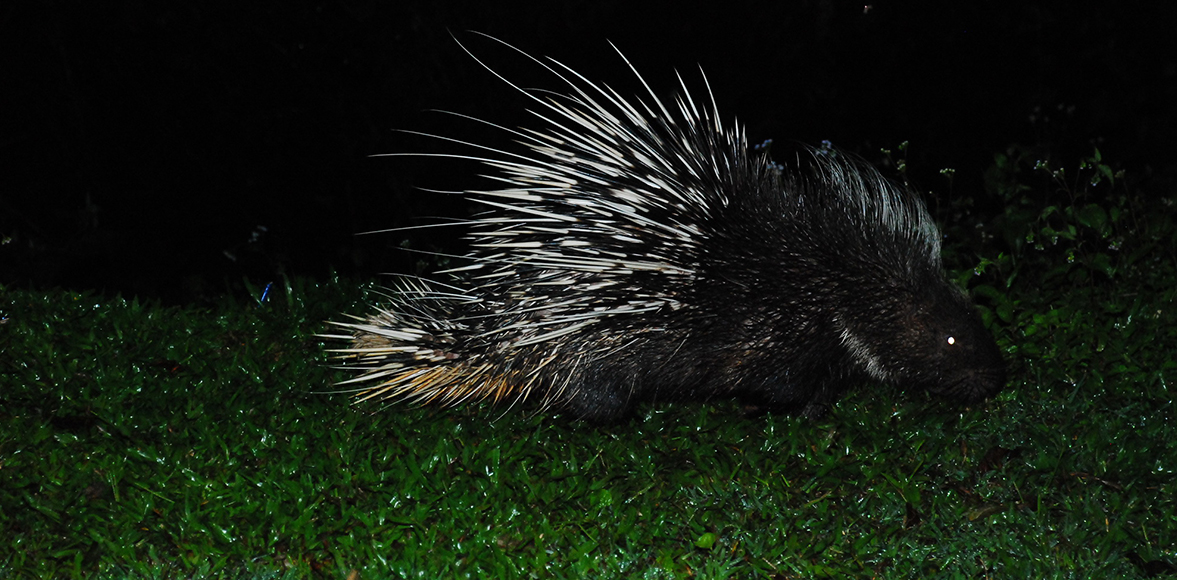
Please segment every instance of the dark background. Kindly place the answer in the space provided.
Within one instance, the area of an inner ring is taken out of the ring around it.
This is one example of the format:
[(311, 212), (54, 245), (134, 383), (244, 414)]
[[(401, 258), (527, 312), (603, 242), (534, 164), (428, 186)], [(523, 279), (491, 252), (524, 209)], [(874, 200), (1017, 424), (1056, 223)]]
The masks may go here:
[[(983, 173), (997, 152), (1020, 143), (1073, 166), (1097, 145), (1107, 160), (1134, 175), (1134, 186), (1165, 197), (1173, 194), (1177, 52), (1169, 48), (1177, 22), (1175, 3), (1093, 2), (846, 2), (805, 0), (765, 3), (650, 4), (614, 1), (519, 4), (355, 1), (350, 2), (126, 3), (9, 3), (2, 11), (4, 101), (0, 115), (0, 284), (97, 290), (182, 303), (240, 290), (246, 278), (259, 286), (287, 275), (370, 277), (380, 272), (417, 272), (425, 255), (395, 249), (402, 245), (442, 252), (461, 251), (460, 232), (452, 228), (355, 236), (359, 232), (429, 223), (468, 212), (461, 198), (415, 190), (481, 187), (478, 165), (463, 161), (371, 156), (391, 152), (471, 152), (395, 130), (418, 130), (504, 147), (507, 135), (430, 109), (460, 112), (510, 127), (540, 124), (522, 112), (528, 102), (477, 64), (453, 39), (523, 86), (561, 88), (520, 56), (466, 31), (483, 31), (534, 55), (549, 55), (630, 97), (642, 90), (606, 40), (619, 46), (663, 99), (677, 95), (676, 69), (697, 98), (706, 92), (697, 67), (704, 69), (724, 120), (740, 119), (753, 143), (769, 139), (832, 143), (878, 162), (879, 149), (910, 141), (910, 175), (919, 189), (977, 198), (984, 209)], [(952, 188), (936, 173), (946, 166), (957, 170)]]

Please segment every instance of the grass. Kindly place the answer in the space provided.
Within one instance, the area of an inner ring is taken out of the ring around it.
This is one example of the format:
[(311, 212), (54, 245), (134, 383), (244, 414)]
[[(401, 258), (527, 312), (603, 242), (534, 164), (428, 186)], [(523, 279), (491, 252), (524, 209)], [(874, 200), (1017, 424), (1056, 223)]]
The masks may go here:
[[(1032, 152), (1014, 149), (998, 157), (989, 176), (990, 192), (1001, 199), (1002, 215), (988, 217), (980, 252), (949, 247), (947, 258), (971, 287), (1011, 364), (1011, 385), (996, 398), (971, 408), (956, 408), (925, 395), (871, 385), (854, 391), (819, 422), (774, 415), (747, 420), (732, 402), (647, 407), (628, 422), (598, 428), (547, 415), (474, 406), (455, 410), (351, 404), (329, 385), (344, 376), (329, 368), (315, 333), (341, 312), (363, 312), (376, 287), (340, 281), (287, 280), (267, 301), (227, 298), (215, 306), (179, 308), (86, 294), (0, 289), (0, 538), (0, 578), (349, 578), (876, 578), (1141, 578), (1177, 574), (1177, 425), (1173, 396), (1177, 280), (1172, 203), (1139, 194), (1095, 154), (1072, 175), (1036, 161)], [(965, 212), (946, 229), (951, 240), (978, 237)]]

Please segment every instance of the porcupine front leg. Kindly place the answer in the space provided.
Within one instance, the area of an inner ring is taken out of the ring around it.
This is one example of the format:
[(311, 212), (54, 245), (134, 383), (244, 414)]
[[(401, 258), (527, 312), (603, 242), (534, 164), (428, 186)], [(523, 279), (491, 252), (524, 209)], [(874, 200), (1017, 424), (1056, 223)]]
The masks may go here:
[(804, 406), (800, 411), (800, 415), (808, 419), (819, 419), (828, 413), (830, 408), (844, 390), (843, 388), (837, 388), (828, 381), (823, 384), (815, 391), (813, 396)]
[[(803, 366), (799, 368), (779, 367), (777, 373), (764, 376), (750, 376), (743, 380), (744, 387), (737, 390), (745, 416), (756, 416), (769, 412), (798, 415), (815, 420), (825, 415), (831, 406), (846, 390), (849, 383), (845, 371), (838, 366), (831, 368), (820, 364), (817, 368)], [(771, 366), (765, 362), (764, 367)]]
[(800, 414), (809, 419), (819, 419), (829, 412), (832, 405), (848, 390), (849, 386), (854, 383), (854, 374), (848, 367), (849, 361), (841, 361), (831, 368), (825, 369), (821, 372), (814, 372), (810, 379), (811, 390), (808, 400), (800, 409)]

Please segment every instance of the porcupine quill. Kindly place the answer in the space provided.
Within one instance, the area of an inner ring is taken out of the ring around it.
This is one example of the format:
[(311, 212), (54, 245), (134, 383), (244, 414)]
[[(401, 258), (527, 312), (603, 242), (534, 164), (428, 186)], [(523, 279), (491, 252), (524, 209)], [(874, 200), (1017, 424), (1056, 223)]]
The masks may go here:
[(597, 421), (623, 416), (636, 401), (738, 398), (751, 408), (820, 415), (850, 386), (873, 381), (925, 389), (967, 405), (1001, 390), (1005, 371), (999, 350), (966, 294), (947, 279), (940, 258), (940, 233), (919, 198), (887, 181), (870, 164), (830, 148), (802, 148), (784, 167), (751, 150), (741, 127), (724, 128), (708, 84), (709, 103), (696, 103), (679, 75), (681, 94), (668, 109), (623, 54), (622, 58), (645, 88), (648, 100), (624, 98), (606, 85), (592, 83), (560, 62), (526, 56), (558, 77), (569, 92), (562, 96), (519, 88), (472, 55), (483, 67), (532, 101), (543, 128), (510, 130), (526, 150), (510, 152), (443, 138), (482, 150), (486, 156), (441, 155), (480, 160), (504, 187), (464, 193), (491, 210), (470, 221), (468, 265), (444, 272), (457, 277), (453, 285), (401, 277), (384, 306), (356, 322), (332, 323), (351, 334), (327, 336), (350, 343), (333, 351), (357, 376), (347, 381), (360, 400), (387, 399), (449, 405), (484, 400), (515, 402), (538, 397), (543, 406)]

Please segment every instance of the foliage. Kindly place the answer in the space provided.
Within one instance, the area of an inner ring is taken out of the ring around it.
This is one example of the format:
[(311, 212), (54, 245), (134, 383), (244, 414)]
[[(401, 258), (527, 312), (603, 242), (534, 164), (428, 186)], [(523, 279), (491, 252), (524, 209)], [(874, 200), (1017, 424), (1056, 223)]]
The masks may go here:
[[(173, 308), (98, 295), (0, 289), (0, 537), (0, 577), (215, 578), (360, 577), (725, 578), (868, 578), (1143, 577), (1177, 572), (1177, 434), (1173, 400), (1175, 333), (1174, 221), (1170, 199), (1149, 197), (1095, 153), (1072, 174), (1020, 147), (997, 156), (986, 183), (1004, 210), (989, 218), (959, 204), (948, 208), (949, 241), (980, 237), (980, 263), (958, 274), (977, 298), (1011, 365), (1011, 385), (997, 399), (959, 410), (923, 395), (876, 387), (856, 390), (820, 422), (782, 416), (742, 418), (733, 402), (648, 407), (629, 422), (595, 427), (521, 409), (351, 406), (328, 385), (339, 379), (322, 355), (323, 321), (380, 300), (379, 288), (340, 281), (281, 280), (276, 290), (247, 284), (252, 296), (225, 299), (211, 308)], [(968, 246), (948, 244), (949, 263), (965, 263)]]

